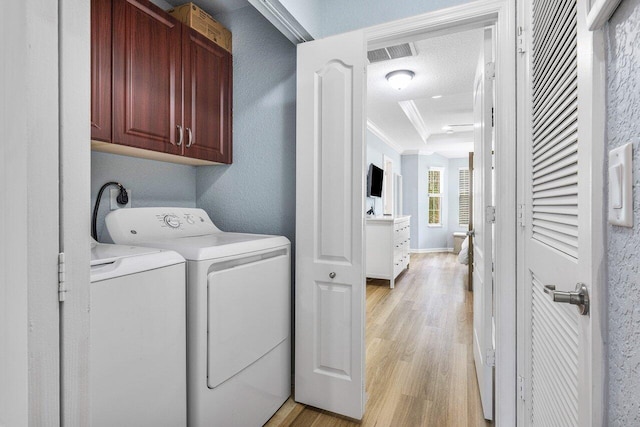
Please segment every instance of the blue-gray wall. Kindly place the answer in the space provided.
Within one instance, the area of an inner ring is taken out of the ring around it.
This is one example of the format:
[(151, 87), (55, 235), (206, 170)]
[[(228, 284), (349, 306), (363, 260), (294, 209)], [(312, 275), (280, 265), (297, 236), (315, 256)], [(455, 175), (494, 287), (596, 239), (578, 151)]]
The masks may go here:
[(419, 215), (418, 196), (419, 189), (418, 170), (419, 168), (418, 155), (402, 155), (401, 160), (403, 175), (403, 214), (411, 216), (410, 239), (411, 237), (410, 249), (414, 250), (418, 249), (419, 235), (418, 231), (421, 226), (421, 216)]
[(295, 229), (295, 141), (296, 47), (252, 7), (246, 7), (229, 13), (216, 15), (217, 19), (233, 33), (233, 165), (198, 167), (196, 173), (196, 204), (207, 211), (217, 225), (224, 231), (232, 231), (284, 235), (293, 242)]
[[(402, 155), (404, 214), (411, 215), (411, 250), (446, 249), (453, 247), (453, 231), (463, 231), (467, 228), (458, 226), (458, 168), (467, 165), (467, 159), (449, 159), (437, 154), (430, 155)], [(427, 195), (428, 171), (430, 167), (439, 167), (444, 168), (444, 202), (442, 208), (442, 226), (428, 226), (428, 199)]]
[[(402, 164), (401, 155), (393, 149), (373, 133), (368, 130), (366, 132), (366, 158), (365, 171), (368, 171), (369, 164), (372, 163), (384, 170), (384, 156), (391, 158), (393, 162), (393, 172), (402, 176)], [(374, 197), (368, 197), (365, 204), (367, 212), (373, 205), (376, 215), (383, 215), (382, 198)]]
[[(126, 188), (132, 190), (132, 207), (176, 206), (183, 207), (196, 207), (196, 167), (98, 152), (91, 152), (91, 205), (93, 209), (98, 191), (103, 184), (110, 181), (120, 182)], [(104, 217), (109, 211), (109, 188), (104, 191), (101, 202), (97, 224), (98, 240), (102, 242), (102, 234), (104, 223)]]
[(634, 156), (633, 160), (634, 228), (629, 228), (607, 225), (608, 247), (607, 253), (608, 271), (608, 412), (607, 417), (609, 426), (640, 426), (640, 0), (624, 0), (605, 29), (607, 36), (607, 119), (608, 150), (629, 142), (633, 143)]

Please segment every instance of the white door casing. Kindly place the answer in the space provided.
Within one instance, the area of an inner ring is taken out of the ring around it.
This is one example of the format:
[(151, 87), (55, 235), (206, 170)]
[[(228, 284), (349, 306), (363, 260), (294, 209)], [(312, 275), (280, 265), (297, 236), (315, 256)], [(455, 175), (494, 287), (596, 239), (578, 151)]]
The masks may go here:
[[(496, 186), (499, 196), (496, 200), (496, 216), (501, 225), (496, 231), (496, 256), (497, 262), (495, 266), (496, 289), (496, 354), (497, 366), (495, 374), (497, 396), (495, 414), (497, 426), (514, 425), (516, 416), (516, 396), (513, 392), (516, 382), (516, 333), (515, 288), (513, 284), (516, 272), (515, 261), (516, 194), (513, 183), (516, 179), (516, 101), (515, 97), (516, 83), (516, 70), (515, 9), (515, 4), (510, 0), (482, 0), (371, 27), (364, 30), (369, 48), (383, 47), (399, 41), (418, 40), (428, 34), (439, 34), (495, 23), (497, 44), (496, 75), (500, 83), (496, 88), (496, 150), (496, 161), (499, 166), (496, 176)], [(297, 181), (298, 216), (307, 214), (310, 208), (300, 204), (301, 200), (314, 203), (311, 197), (300, 199), (301, 181)], [(298, 259), (296, 281), (300, 280), (300, 270), (302, 264)], [(300, 321), (296, 319), (296, 340), (300, 334)], [(301, 163), (299, 158), (296, 172), (300, 174)], [(364, 346), (364, 335), (360, 335), (360, 346)], [(361, 117), (354, 115), (354, 122), (360, 123)], [(298, 105), (298, 121), (301, 113), (300, 99)], [(361, 299), (362, 313), (364, 313), (364, 298)], [(366, 52), (363, 48), (362, 57), (363, 65)], [(298, 79), (302, 78), (299, 62)], [(296, 297), (296, 306), (302, 302)], [(296, 364), (296, 377), (300, 367)], [(296, 389), (296, 400), (300, 400)], [(338, 51), (345, 46), (337, 46)], [(301, 230), (297, 221), (297, 231)], [(296, 283), (297, 292), (300, 284)], [(322, 394), (322, 389), (315, 394)], [(363, 186), (363, 181), (357, 185)]]
[(394, 183), (393, 164), (393, 160), (384, 154), (383, 159), (383, 169), (384, 173), (383, 184), (383, 192), (382, 196), (383, 204), (383, 215), (394, 215), (394, 204), (395, 200), (394, 191)]
[[(521, 171), (520, 175), (521, 189), (519, 197), (523, 215), (519, 239), (519, 310), (520, 314), (519, 369), (522, 390), (518, 417), (521, 425), (597, 426), (603, 424), (603, 401), (602, 380), (603, 372), (602, 341), (600, 328), (601, 304), (603, 226), (602, 221), (602, 174), (604, 126), (602, 58), (602, 34), (588, 32), (586, 21), (587, 4), (576, 0), (558, 3), (550, 0), (521, 3), (523, 24), (528, 35), (521, 60), (523, 81), (527, 83), (520, 93), (523, 100)], [(574, 292), (577, 283), (587, 284), (590, 300), (590, 313), (582, 316), (575, 306), (552, 301), (553, 290), (544, 287), (555, 286), (557, 291)]]
[(365, 70), (366, 47), (362, 30), (298, 45), (297, 76), (296, 246), (295, 343), (295, 401), (361, 420), (364, 410), (364, 368), (365, 288), (364, 257), (364, 99), (366, 87)]
[(493, 370), (495, 353), (492, 329), (493, 315), (493, 276), (492, 271), (493, 253), (492, 249), (493, 233), (493, 223), (487, 210), (492, 209), (492, 194), (493, 190), (492, 177), (493, 126), (492, 125), (494, 66), (492, 39), (492, 29), (484, 29), (484, 42), (478, 65), (474, 86), (474, 120), (473, 217), (474, 232), (473, 245), (473, 301), (474, 305), (473, 338), (474, 357), (483, 411), (485, 419), (493, 419)]
[(89, 375), (89, 338), (90, 266), (90, 184), (91, 180), (90, 125), (90, 60), (91, 56), (90, 35), (90, 2), (83, 0), (63, 0), (59, 4), (60, 18), (60, 119), (60, 251), (65, 252), (66, 268), (66, 286), (65, 301), (60, 304), (61, 346), (61, 394), (60, 415), (62, 426), (90, 426)]

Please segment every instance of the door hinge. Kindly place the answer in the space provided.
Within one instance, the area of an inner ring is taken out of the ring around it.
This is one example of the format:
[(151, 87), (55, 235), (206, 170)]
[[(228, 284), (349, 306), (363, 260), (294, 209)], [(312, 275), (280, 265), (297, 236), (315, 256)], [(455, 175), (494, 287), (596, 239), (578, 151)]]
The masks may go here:
[(525, 228), (526, 227), (525, 214), (525, 204), (518, 204), (517, 211), (517, 218), (518, 224), (521, 228)]
[(66, 285), (66, 271), (65, 256), (64, 252), (58, 253), (58, 297), (60, 302), (64, 302), (67, 290)]
[(521, 376), (518, 376), (518, 395), (520, 400), (524, 401), (525, 399), (525, 389), (526, 391), (525, 382), (525, 378)]
[(517, 31), (517, 53), (518, 53), (522, 54), (526, 52), (526, 34), (524, 28), (520, 26)]
[(490, 80), (494, 80), (496, 72), (495, 71), (495, 62), (488, 62), (485, 67), (486, 77)]
[(485, 357), (486, 365), (490, 367), (494, 367), (495, 365), (495, 350), (493, 349), (487, 349), (486, 358)]
[(487, 206), (485, 212), (485, 216), (487, 224), (488, 223), (495, 223), (496, 219), (496, 210), (495, 206)]

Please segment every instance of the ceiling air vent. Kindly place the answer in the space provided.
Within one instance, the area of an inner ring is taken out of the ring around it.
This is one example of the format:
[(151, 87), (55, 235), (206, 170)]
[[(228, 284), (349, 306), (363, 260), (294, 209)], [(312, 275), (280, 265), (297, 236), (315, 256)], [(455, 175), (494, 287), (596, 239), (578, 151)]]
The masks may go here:
[(404, 43), (402, 44), (368, 51), (367, 54), (369, 62), (374, 63), (394, 59), (406, 57), (415, 56), (416, 54), (415, 46), (411, 43)]

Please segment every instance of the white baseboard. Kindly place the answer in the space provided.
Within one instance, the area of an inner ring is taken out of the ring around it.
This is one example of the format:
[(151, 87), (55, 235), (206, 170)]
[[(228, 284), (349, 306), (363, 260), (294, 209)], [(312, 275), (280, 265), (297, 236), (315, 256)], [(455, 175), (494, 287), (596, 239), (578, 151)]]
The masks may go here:
[(425, 253), (438, 253), (447, 252), (452, 253), (454, 250), (454, 248), (427, 248), (423, 249), (410, 249), (410, 253), (422, 254)]

